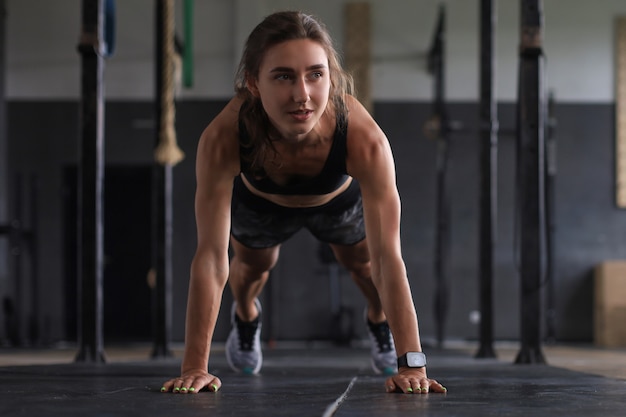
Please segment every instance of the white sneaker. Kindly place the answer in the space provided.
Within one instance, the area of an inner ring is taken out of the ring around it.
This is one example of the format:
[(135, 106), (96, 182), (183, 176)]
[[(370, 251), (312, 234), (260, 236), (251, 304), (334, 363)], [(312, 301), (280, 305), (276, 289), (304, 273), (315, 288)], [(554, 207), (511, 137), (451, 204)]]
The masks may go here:
[(367, 317), (367, 309), (365, 312), (365, 323), (366, 321), (371, 347), (371, 364), (375, 373), (380, 374), (392, 375), (397, 373), (397, 357), (393, 339), (387, 320), (380, 323), (372, 323)]
[(259, 301), (255, 298), (255, 304), (259, 314), (256, 319), (251, 322), (242, 322), (236, 314), (236, 302), (233, 302), (231, 310), (231, 319), (232, 329), (226, 342), (225, 350), (227, 362), (231, 368), (237, 372), (242, 372), (246, 374), (257, 374), (261, 368), (263, 359), (260, 343), (261, 323), (261, 315), (262, 309)]

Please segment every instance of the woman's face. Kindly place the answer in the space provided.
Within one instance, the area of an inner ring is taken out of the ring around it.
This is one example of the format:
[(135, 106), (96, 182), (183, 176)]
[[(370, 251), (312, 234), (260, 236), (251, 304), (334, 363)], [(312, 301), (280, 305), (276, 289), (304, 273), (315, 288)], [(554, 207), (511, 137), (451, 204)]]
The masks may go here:
[(287, 41), (276, 45), (266, 51), (260, 66), (258, 78), (249, 80), (248, 84), (251, 91), (254, 95), (260, 98), (264, 108), (272, 124), (286, 140), (295, 141), (301, 140), (315, 127), (326, 108), (328, 102), (331, 83), (327, 54), (320, 44), (308, 39), (301, 39)]

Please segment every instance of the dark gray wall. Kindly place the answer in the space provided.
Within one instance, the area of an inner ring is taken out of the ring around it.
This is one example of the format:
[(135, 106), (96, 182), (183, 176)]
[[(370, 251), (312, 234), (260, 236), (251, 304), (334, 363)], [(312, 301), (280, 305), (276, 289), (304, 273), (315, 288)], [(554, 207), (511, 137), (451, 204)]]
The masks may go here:
[[(596, 104), (557, 104), (558, 174), (556, 185), (556, 306), (557, 336), (560, 340), (590, 341), (592, 336), (592, 268), (603, 260), (622, 257), (626, 251), (626, 215), (614, 205), (614, 152), (613, 105)], [(66, 286), (69, 265), (64, 264), (63, 183), (63, 170), (78, 163), (78, 103), (70, 101), (47, 102), (13, 101), (8, 104), (10, 174), (36, 175), (38, 179), (38, 225), (40, 329), (43, 341), (52, 342), (67, 339), (68, 293), (76, 289)], [(402, 237), (404, 254), (420, 319), (422, 337), (427, 341), (434, 336), (433, 297), (435, 286), (433, 275), (435, 228), (435, 143), (423, 136), (422, 127), (430, 111), (428, 103), (376, 103), (374, 115), (390, 139), (396, 159), (398, 184), (403, 204)], [(478, 328), (467, 320), (470, 312), (478, 309), (478, 171), (477, 106), (473, 103), (451, 103), (451, 117), (462, 122), (463, 130), (453, 134), (450, 168), (450, 192), (452, 207), (452, 241), (450, 265), (452, 287), (447, 336), (452, 339), (475, 339)], [(327, 271), (317, 258), (317, 242), (305, 231), (282, 247), (281, 259), (264, 294), (265, 336), (280, 340), (325, 339), (330, 337), (330, 289)], [(223, 101), (186, 101), (179, 104), (177, 111), (178, 141), (187, 158), (174, 169), (174, 339), (182, 342), (189, 266), (195, 248), (195, 224), (193, 210), (195, 148), (201, 131), (223, 106)], [(512, 135), (515, 106), (506, 103), (499, 106), (502, 133), (499, 147), (498, 216), (498, 242), (496, 250), (495, 317), (496, 339), (516, 339), (519, 332), (519, 286), (515, 250), (515, 141)], [(154, 139), (153, 104), (145, 102), (108, 102), (106, 106), (106, 160), (108, 165), (150, 166)], [(342, 302), (354, 310), (357, 336), (363, 337), (362, 321), (363, 301), (346, 273), (342, 273)], [(216, 336), (218, 340), (226, 339), (230, 294), (227, 290)], [(33, 308), (29, 300), (23, 300), (21, 310), (25, 315)], [(138, 244), (149, 245), (150, 236)]]

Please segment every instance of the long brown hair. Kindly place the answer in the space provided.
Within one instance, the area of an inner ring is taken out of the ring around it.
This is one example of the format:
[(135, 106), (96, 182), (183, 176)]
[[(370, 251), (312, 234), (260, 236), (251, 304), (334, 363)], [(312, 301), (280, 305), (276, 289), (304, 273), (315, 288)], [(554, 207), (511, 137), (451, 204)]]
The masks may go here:
[(320, 44), (325, 51), (328, 58), (329, 69), (331, 84), (329, 101), (326, 111), (334, 112), (339, 120), (347, 120), (346, 95), (352, 93), (353, 89), (352, 77), (344, 71), (330, 35), (324, 24), (312, 16), (296, 11), (284, 11), (269, 15), (253, 29), (246, 42), (235, 80), (235, 92), (243, 101), (240, 112), (240, 118), (243, 122), (249, 137), (250, 142), (244, 145), (249, 148), (244, 157), (250, 165), (252, 174), (264, 176), (263, 164), (270, 150), (275, 151), (273, 144), (275, 132), (263, 107), (260, 99), (254, 96), (247, 87), (246, 80), (250, 77), (257, 78), (259, 74), (260, 64), (264, 55), (268, 49), (280, 43), (291, 40), (304, 39), (309, 39)]

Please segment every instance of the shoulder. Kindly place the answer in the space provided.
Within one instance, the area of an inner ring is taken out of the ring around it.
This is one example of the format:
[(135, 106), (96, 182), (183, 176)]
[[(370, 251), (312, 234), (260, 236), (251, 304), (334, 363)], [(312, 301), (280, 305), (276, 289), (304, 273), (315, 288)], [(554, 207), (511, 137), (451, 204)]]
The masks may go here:
[(208, 125), (205, 129), (202, 134), (201, 140), (210, 142), (226, 136), (230, 137), (238, 135), (238, 123), (239, 111), (242, 103), (239, 98), (233, 98), (228, 103), (212, 121)]
[(223, 154), (236, 150), (238, 154), (239, 144), (238, 140), (239, 132), (238, 122), (239, 118), (239, 109), (241, 106), (241, 100), (237, 98), (232, 98), (222, 110), (208, 125), (202, 133), (198, 147), (198, 152), (199, 156), (208, 152)]
[(374, 119), (360, 102), (353, 96), (348, 96), (346, 100), (346, 105), (348, 113), (348, 141), (356, 144), (363, 145), (372, 142), (386, 141), (385, 135)]
[(223, 168), (232, 169), (237, 172), (239, 163), (238, 120), (239, 110), (242, 103), (240, 98), (233, 98), (229, 102), (222, 110), (208, 125), (203, 131), (198, 144), (197, 156), (198, 162), (209, 163), (212, 165), (218, 165)]
[(354, 171), (358, 168), (366, 165), (374, 158), (390, 156), (388, 139), (380, 127), (369, 113), (359, 101), (354, 96), (348, 96), (346, 100), (346, 104), (348, 111), (348, 128), (347, 135), (348, 157), (348, 169)]

